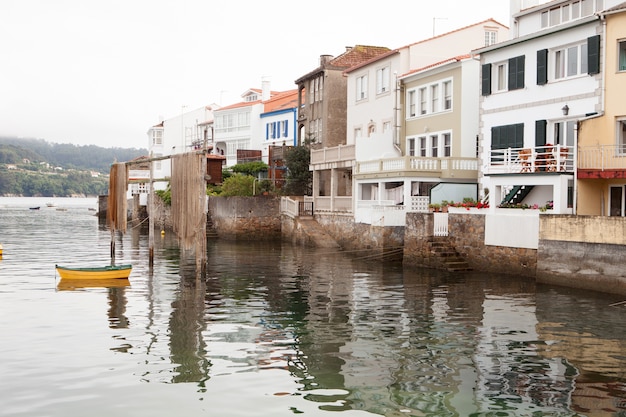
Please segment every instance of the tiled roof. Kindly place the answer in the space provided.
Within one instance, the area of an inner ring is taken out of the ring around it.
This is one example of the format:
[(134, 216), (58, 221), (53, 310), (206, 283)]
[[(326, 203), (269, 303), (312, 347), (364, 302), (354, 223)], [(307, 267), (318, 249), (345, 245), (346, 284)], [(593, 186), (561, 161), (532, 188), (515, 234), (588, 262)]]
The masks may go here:
[(298, 90), (294, 89), (279, 93), (274, 96), (268, 100), (264, 102), (265, 107), (263, 112), (269, 112), (297, 107), (298, 103)]
[(346, 69), (381, 55), (390, 51), (390, 49), (386, 47), (356, 45), (337, 57), (332, 59), (329, 64), (333, 67)]
[(421, 68), (415, 69), (408, 72), (399, 76), (401, 78), (417, 73), (430, 69), (454, 62), (459, 62), (471, 58), (471, 54), (462, 55), (450, 58), (425, 66)]
[(222, 107), (218, 110), (215, 111), (231, 110), (229, 109), (241, 108), (251, 106), (256, 104), (261, 103), (261, 100), (255, 100), (257, 101), (241, 102)]
[(344, 70), (361, 63), (368, 61), (377, 56), (390, 52), (390, 49), (386, 47), (356, 45), (337, 57), (330, 59), (326, 64), (322, 64), (314, 70), (295, 80), (296, 85), (297, 84), (318, 74), (326, 69), (339, 70)]
[(485, 20), (463, 27), (429, 38), (419, 41), (391, 50), (384, 54), (379, 55), (367, 61), (364, 61), (359, 64), (352, 67), (346, 70), (345, 72), (348, 73), (370, 64), (386, 58), (392, 55), (400, 53), (400, 50), (408, 48), (423, 43), (447, 36), (454, 33), (479, 25), (483, 25), (487, 23), (491, 23), (499, 25), (508, 28), (507, 26), (502, 24), (491, 18)]

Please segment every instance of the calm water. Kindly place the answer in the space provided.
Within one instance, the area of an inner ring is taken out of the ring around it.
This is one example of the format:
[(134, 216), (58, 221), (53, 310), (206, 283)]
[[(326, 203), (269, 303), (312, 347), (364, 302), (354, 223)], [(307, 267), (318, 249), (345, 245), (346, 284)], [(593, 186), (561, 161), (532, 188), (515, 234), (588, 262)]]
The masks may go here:
[(290, 416), (298, 414), (317, 416), (626, 416), (626, 305), (613, 305), (624, 298), (533, 284), (530, 280), (477, 273), (451, 274), (429, 270), (404, 270), (399, 266), (368, 263), (353, 255), (281, 245), (210, 241), (207, 279), (196, 280), (192, 260), (182, 256), (171, 233), (156, 236), (154, 268), (148, 268), (148, 231), (137, 228), (116, 239), (116, 262), (134, 264), (129, 286), (113, 288), (65, 286), (55, 274), (54, 264), (98, 265), (110, 262), (110, 233), (94, 215), (95, 199), (55, 199), (56, 208), (45, 207), (49, 199), (0, 199), (0, 241), (5, 251), (0, 266), (0, 416)]

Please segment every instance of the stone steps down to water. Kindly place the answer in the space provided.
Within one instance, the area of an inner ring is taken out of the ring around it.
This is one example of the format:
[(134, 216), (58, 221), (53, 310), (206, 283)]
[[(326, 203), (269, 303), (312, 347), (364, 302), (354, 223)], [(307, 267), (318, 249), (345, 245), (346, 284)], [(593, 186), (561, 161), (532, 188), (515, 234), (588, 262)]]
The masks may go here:
[(431, 253), (436, 260), (436, 263), (439, 263), (442, 268), (451, 272), (466, 271), (471, 271), (472, 269), (464, 258), (456, 251), (448, 238), (444, 237), (435, 237), (428, 242)]
[(324, 230), (314, 218), (299, 217), (297, 222), (300, 233), (300, 235), (305, 237), (307, 243), (313, 246), (323, 248), (340, 248), (340, 245), (328, 234)]

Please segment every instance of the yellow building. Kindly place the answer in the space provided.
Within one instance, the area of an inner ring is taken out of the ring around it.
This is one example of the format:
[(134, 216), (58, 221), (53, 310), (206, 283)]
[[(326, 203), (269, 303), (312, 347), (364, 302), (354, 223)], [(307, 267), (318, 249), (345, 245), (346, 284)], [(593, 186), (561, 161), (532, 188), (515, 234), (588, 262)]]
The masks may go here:
[(626, 216), (626, 41), (626, 2), (600, 13), (604, 23), (604, 110), (579, 121), (578, 126), (577, 184), (576, 213), (580, 215)]

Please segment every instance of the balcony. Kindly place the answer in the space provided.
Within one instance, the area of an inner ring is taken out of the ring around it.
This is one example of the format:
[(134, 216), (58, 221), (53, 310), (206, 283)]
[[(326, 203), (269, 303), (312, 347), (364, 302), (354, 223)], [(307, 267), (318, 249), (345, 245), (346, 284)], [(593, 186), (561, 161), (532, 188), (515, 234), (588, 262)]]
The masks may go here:
[(313, 165), (351, 161), (355, 159), (355, 145), (339, 145), (339, 146), (324, 148), (317, 150), (311, 150), (311, 165)]
[(578, 169), (602, 170), (621, 170), (626, 169), (626, 146), (622, 145), (599, 145), (595, 146), (580, 146), (578, 153)]
[(485, 168), (485, 175), (500, 174), (526, 174), (556, 172), (564, 173), (572, 173), (574, 169), (574, 160), (573, 147), (562, 146), (560, 145), (555, 146), (547, 144), (542, 146), (525, 148), (517, 148), (493, 149), (489, 150), (487, 158), (488, 164)]
[(433, 177), (444, 178), (471, 179), (477, 178), (478, 172), (478, 159), (474, 158), (460, 158), (450, 157), (438, 158), (407, 156), (402, 157), (390, 158), (360, 162), (356, 163), (355, 175), (369, 176), (373, 177), (381, 175), (388, 176), (412, 176), (429, 175)]

